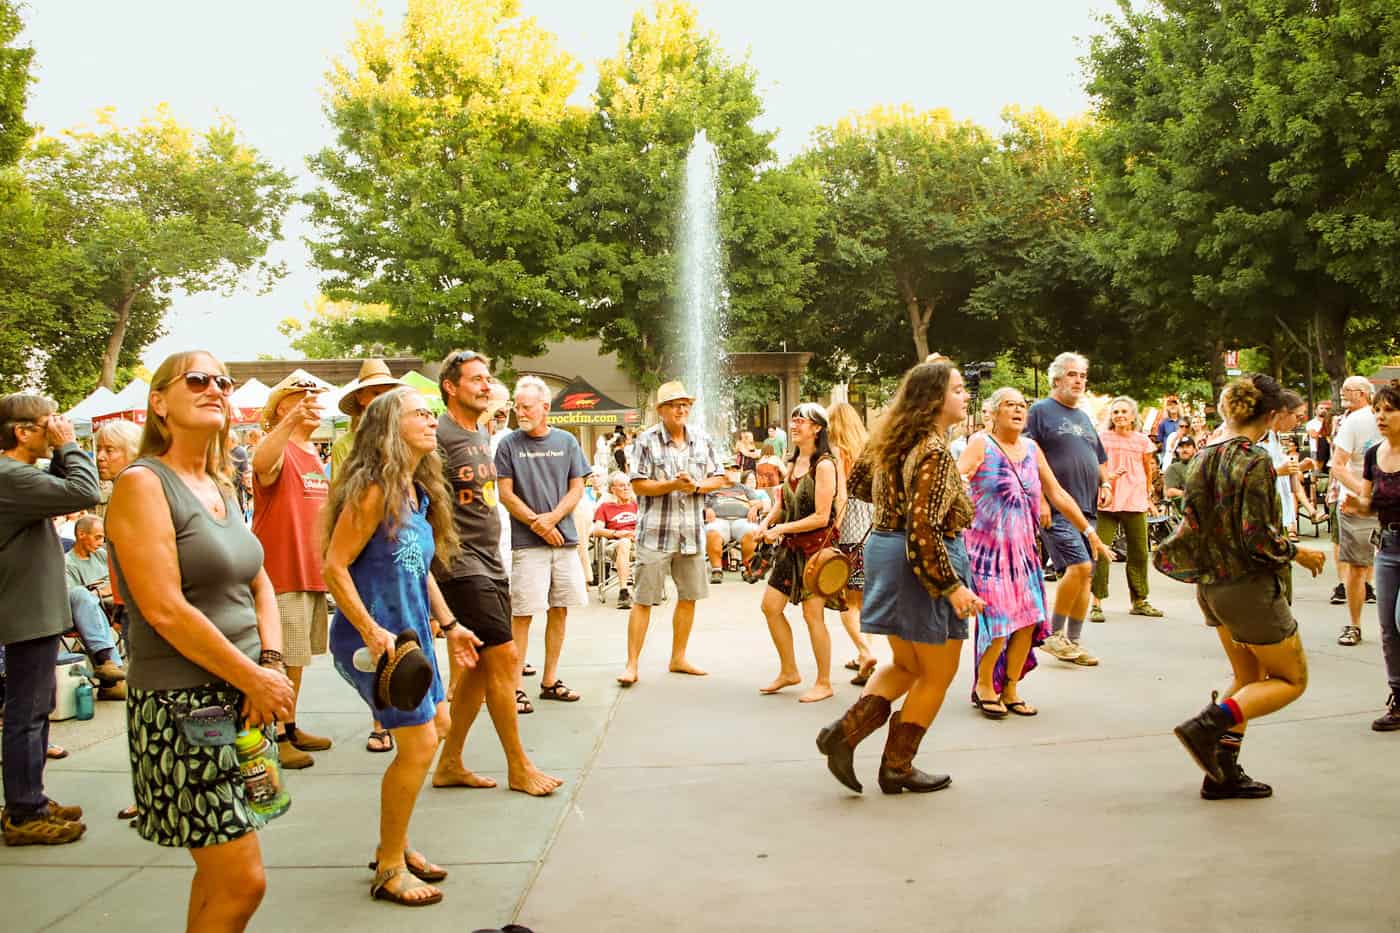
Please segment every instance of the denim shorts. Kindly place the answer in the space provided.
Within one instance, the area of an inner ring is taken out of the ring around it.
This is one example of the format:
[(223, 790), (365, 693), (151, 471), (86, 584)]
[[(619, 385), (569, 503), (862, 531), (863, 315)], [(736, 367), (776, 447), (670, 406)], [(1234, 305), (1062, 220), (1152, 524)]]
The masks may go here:
[[(940, 645), (950, 640), (966, 640), (969, 632), (969, 620), (958, 617), (949, 599), (932, 597), (913, 573), (906, 552), (906, 534), (875, 530), (867, 540), (864, 551), (866, 580), (860, 631), (870, 634), (882, 634), (920, 643)], [(970, 579), (968, 557), (960, 535), (945, 542), (954, 570), (966, 586)]]

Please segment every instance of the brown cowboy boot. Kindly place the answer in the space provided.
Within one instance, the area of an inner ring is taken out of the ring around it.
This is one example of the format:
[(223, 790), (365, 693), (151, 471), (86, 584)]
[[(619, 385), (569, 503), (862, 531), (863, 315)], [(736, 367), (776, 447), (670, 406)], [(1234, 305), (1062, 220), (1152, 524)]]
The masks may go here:
[(846, 712), (842, 717), (834, 721), (820, 731), (816, 740), (817, 748), (827, 756), (829, 771), (846, 787), (858, 793), (864, 792), (854, 770), (853, 755), (856, 745), (883, 725), (890, 717), (891, 703), (888, 699), (872, 694), (862, 696)]
[(891, 721), (877, 782), (885, 794), (898, 794), (905, 790), (916, 793), (925, 793), (943, 789), (951, 783), (951, 776), (939, 774), (931, 775), (919, 770), (913, 766), (913, 761), (926, 731), (926, 727), (903, 722), (899, 713), (895, 713)]

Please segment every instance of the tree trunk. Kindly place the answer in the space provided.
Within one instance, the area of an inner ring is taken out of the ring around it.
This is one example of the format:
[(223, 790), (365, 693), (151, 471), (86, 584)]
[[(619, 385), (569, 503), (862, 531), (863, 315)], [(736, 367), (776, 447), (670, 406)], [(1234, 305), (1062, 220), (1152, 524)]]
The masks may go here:
[(1347, 378), (1346, 327), (1349, 314), (1343, 307), (1319, 308), (1315, 311), (1315, 335), (1318, 358), (1331, 384), (1331, 397), (1335, 405), (1340, 405), (1340, 391), (1342, 383)]
[(102, 357), (101, 372), (98, 385), (115, 391), (115, 373), (120, 353), (129, 324), (131, 309), (137, 294), (137, 289), (133, 289), (121, 298), (114, 311), (116, 316), (111, 333)]
[(926, 301), (921, 302), (907, 276), (899, 275), (898, 282), (911, 329), (916, 355), (915, 364), (922, 363), (929, 354), (928, 331), (933, 314), (932, 304)]
[(1210, 380), (1213, 391), (1209, 404), (1213, 409), (1219, 398), (1228, 379), (1225, 363), (1225, 344), (1223, 338), (1216, 337), (1211, 345), (1210, 356)]

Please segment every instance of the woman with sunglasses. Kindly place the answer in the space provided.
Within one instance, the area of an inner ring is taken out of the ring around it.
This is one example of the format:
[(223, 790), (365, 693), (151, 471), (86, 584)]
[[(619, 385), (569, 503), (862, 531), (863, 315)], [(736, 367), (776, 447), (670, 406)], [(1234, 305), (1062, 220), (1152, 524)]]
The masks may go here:
[[(409, 847), (408, 829), (414, 807), (437, 750), (439, 734), (446, 734), (445, 691), (434, 653), (430, 618), (438, 621), (456, 665), (464, 669), (476, 666), (478, 638), (453, 618), (429, 569), (436, 556), (449, 563), (460, 547), (437, 441), (437, 421), (421, 394), (408, 387), (386, 392), (366, 409), (354, 450), (332, 488), (325, 515), (325, 575), (338, 608), (330, 632), (330, 647), (338, 673), (357, 691), (393, 735), (396, 753), (382, 780), (372, 897), (407, 907), (440, 903), (443, 893), (432, 885), (445, 879), (448, 873)], [(377, 674), (355, 667), (354, 655), (366, 647), (375, 665), (387, 651), (392, 657), (399, 634), (413, 631), (433, 668), (432, 683), (417, 707), (408, 711), (376, 703)]]
[(261, 823), (250, 808), (234, 745), (194, 745), (180, 723), (192, 710), (229, 711), (236, 727), (268, 727), (291, 714), (293, 692), (280, 659), (281, 628), (271, 583), (262, 568), (262, 547), (238, 516), (227, 449), (231, 381), (221, 363), (207, 352), (193, 351), (169, 356), (154, 373), (139, 457), (116, 481), (107, 516), (109, 560), (130, 620), (127, 719), (138, 832), (159, 845), (188, 848), (196, 867), (189, 900), (188, 929), (243, 929), (262, 900), (266, 883), (256, 830)]
[(830, 446), (827, 415), (822, 407), (811, 402), (798, 405), (791, 414), (789, 435), (792, 446), (787, 479), (778, 488), (774, 506), (759, 524), (758, 533), (762, 541), (784, 544), (777, 551), (761, 605), (780, 663), (779, 675), (759, 692), (771, 695), (803, 681), (796, 663), (792, 631), (783, 611), (788, 603), (800, 606), (807, 624), (818, 673), (813, 687), (799, 698), (804, 703), (821, 701), (833, 695), (830, 679), (830, 640), (823, 613), (829, 602), (839, 611), (839, 600), (830, 600), (805, 589), (803, 578), (807, 560), (826, 543), (834, 543), (833, 528), (838, 511), (840, 472)]
[[(985, 605), (967, 585), (971, 578), (962, 532), (973, 520), (974, 510), (947, 444), (948, 430), (966, 417), (968, 393), (959, 370), (948, 360), (918, 365), (907, 373), (849, 480), (850, 494), (875, 503), (874, 528), (865, 546), (866, 587), (861, 631), (889, 636), (894, 662), (878, 667), (857, 703), (818, 734), (817, 747), (827, 756), (829, 769), (843, 785), (859, 793), (863, 789), (853, 770), (855, 745), (889, 721), (890, 728), (878, 776), (880, 789), (887, 794), (936, 792), (952, 783), (947, 775), (929, 775), (914, 767), (913, 761), (955, 675), (970, 622)], [(903, 708), (891, 718), (892, 702), (907, 695)]]

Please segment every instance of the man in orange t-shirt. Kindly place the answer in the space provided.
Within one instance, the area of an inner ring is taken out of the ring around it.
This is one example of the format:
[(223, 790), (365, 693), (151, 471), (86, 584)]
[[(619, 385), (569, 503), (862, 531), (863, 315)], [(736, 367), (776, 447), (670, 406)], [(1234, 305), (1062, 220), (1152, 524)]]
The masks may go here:
[[(254, 477), (254, 516), (252, 530), (264, 548), (264, 566), (275, 590), (283, 631), (283, 662), (298, 698), (304, 669), (315, 654), (326, 654), (328, 625), (326, 588), (318, 544), (318, 524), (330, 487), (310, 437), (324, 416), (318, 398), (328, 386), (299, 368), (273, 387), (262, 416), (266, 434), (254, 451), (251, 464)], [(296, 770), (314, 765), (310, 752), (330, 749), (332, 740), (297, 729), (294, 715), (277, 739), (282, 766)]]

